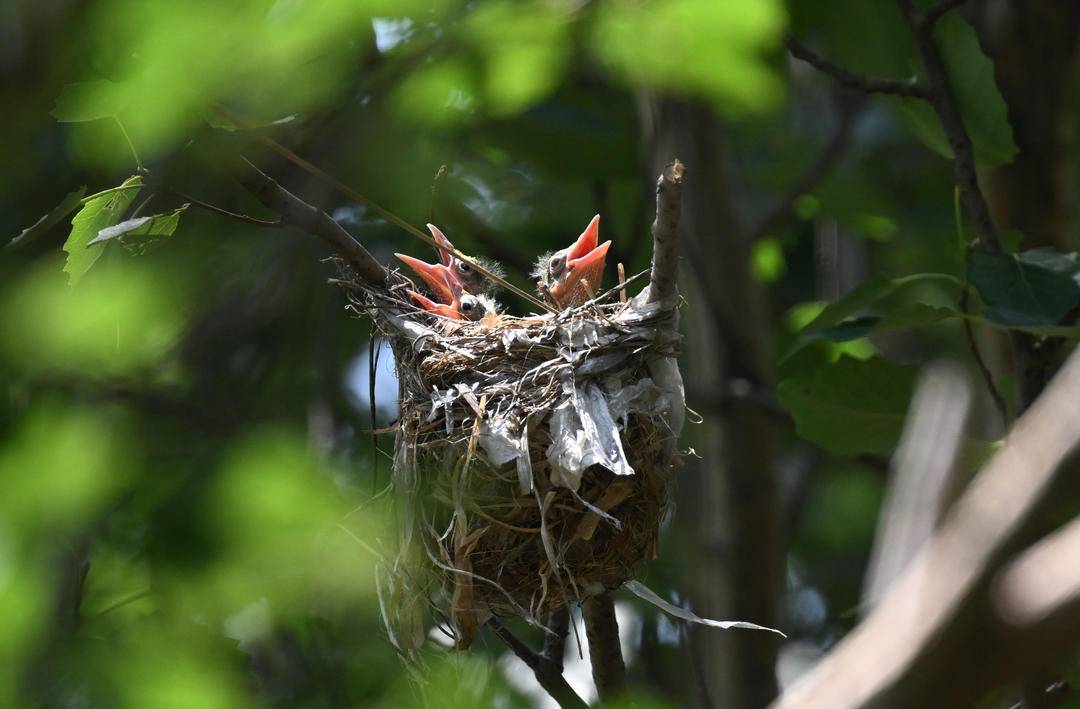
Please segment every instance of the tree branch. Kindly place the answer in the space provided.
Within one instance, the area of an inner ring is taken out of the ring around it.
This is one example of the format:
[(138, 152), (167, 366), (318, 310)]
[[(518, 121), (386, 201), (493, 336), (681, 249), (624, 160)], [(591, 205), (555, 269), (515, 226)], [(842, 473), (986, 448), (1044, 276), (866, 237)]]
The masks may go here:
[(676, 281), (678, 261), (678, 234), (682, 189), (685, 167), (679, 160), (675, 159), (665, 167), (657, 182), (656, 191), (657, 206), (655, 220), (652, 227), (653, 241), (653, 255), (649, 301), (665, 303), (674, 299), (676, 292)]
[(540, 656), (543, 671), (561, 676), (564, 669), (564, 663), (565, 645), (569, 631), (569, 612), (566, 608), (548, 614), (547, 628), (552, 632), (545, 634), (543, 646)]
[(914, 39), (922, 62), (926, 70), (929, 89), (928, 99), (938, 115), (952, 151), (954, 180), (961, 190), (961, 197), (968, 212), (971, 216), (979, 246), (990, 253), (1001, 253), (1002, 247), (986, 201), (978, 183), (972, 144), (963, 122), (944, 62), (932, 34), (933, 25), (928, 20), (929, 15), (922, 14), (914, 6), (911, 0), (897, 0)]
[(244, 158), (235, 158), (232, 165), (234, 177), (266, 207), (280, 216), (284, 222), (316, 236), (330, 246), (356, 273), (361, 279), (372, 285), (380, 287), (384, 286), (387, 270), (351, 234), (324, 212), (298, 198)]
[(589, 648), (593, 677), (601, 702), (607, 702), (622, 694), (625, 689), (625, 666), (622, 654), (614, 605), (610, 593), (606, 592), (596, 596), (592, 596), (583, 601), (581, 605)]
[(789, 53), (794, 57), (810, 64), (822, 72), (831, 76), (842, 85), (854, 90), (866, 93), (875, 93), (913, 97), (928, 101), (932, 101), (931, 88), (913, 80), (907, 81), (874, 77), (857, 74), (828, 59), (791, 37), (787, 37), (784, 43)]
[(953, 9), (965, 4), (968, 0), (938, 0), (940, 1), (926, 10), (922, 14), (922, 24), (927, 27), (931, 27), (945, 14)]
[[(563, 709), (587, 709), (587, 703), (579, 697), (566, 681), (562, 673), (562, 656), (559, 656), (559, 672), (551, 672), (550, 658), (536, 653), (496, 620), (492, 619), (488, 623), (492, 630), (510, 649), (514, 654), (532, 670), (537, 681)], [(567, 625), (563, 630), (561, 638), (565, 641)], [(548, 639), (545, 637), (545, 652), (548, 648)], [(568, 614), (564, 616), (568, 624)]]
[(993, 375), (981, 354), (974, 336), (973, 326), (970, 318), (968, 318), (970, 294), (971, 289), (970, 285), (966, 284), (962, 288), (959, 300), (960, 310), (963, 315), (962, 324), (967, 344), (982, 378), (1001, 418), (1003, 427), (1007, 428), (1009, 424), (1008, 410), (1004, 399), (994, 380)]
[(772, 209), (765, 216), (757, 226), (750, 230), (749, 237), (751, 241), (756, 241), (778, 230), (792, 218), (794, 211), (794, 202), (801, 196), (809, 192), (822, 181), (847, 150), (850, 144), (855, 124), (864, 104), (861, 100), (839, 100), (840, 108), (836, 126), (830, 138), (817, 157), (793, 183)]
[[(777, 709), (937, 706), (971, 706), (991, 687), (1024, 675), (1076, 645), (1079, 616), (1075, 597), (1068, 595), (1077, 572), (1072, 568), (1058, 577), (1063, 584), (1051, 589), (1041, 582), (1039, 594), (1019, 607), (1039, 611), (1019, 616), (1064, 622), (1037, 625), (1043, 632), (1013, 633), (992, 612), (995, 587), (1018, 589), (1018, 581), (992, 583), (1009, 560), (1009, 553), (1027, 537), (1058, 480), (1070, 480), (1076, 471), (1074, 452), (1080, 439), (1080, 355), (1074, 353), (1045, 392), (1014, 426), (1001, 451), (985, 466), (937, 532), (889, 590), (879, 606), (822, 661), (774, 705)], [(1059, 543), (1071, 545), (1075, 537), (1071, 530)], [(1050, 596), (1063, 598), (1058, 606), (1044, 600)], [(1045, 568), (1045, 564), (1029, 564), (1019, 569)], [(1047, 554), (1021, 558), (1049, 559)]]

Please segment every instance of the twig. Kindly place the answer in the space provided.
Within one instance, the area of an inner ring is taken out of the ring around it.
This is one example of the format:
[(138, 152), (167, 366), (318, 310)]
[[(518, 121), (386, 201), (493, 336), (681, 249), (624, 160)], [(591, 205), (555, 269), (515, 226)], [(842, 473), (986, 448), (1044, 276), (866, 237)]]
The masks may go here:
[(545, 666), (547, 659), (539, 655), (515, 636), (504, 626), (496, 620), (492, 619), (488, 623), (492, 630), (509, 648), (514, 654), (532, 670), (537, 681), (550, 696), (564, 709), (586, 709), (588, 705), (569, 685), (561, 672), (555, 673), (549, 672)]
[(619, 262), (617, 265), (617, 269), (619, 288), (619, 297), (620, 303), (626, 303), (627, 301), (625, 268), (623, 263)]
[(649, 302), (667, 302), (675, 297), (678, 255), (678, 234), (682, 189), (685, 172), (685, 166), (676, 158), (665, 167), (657, 182), (656, 191), (657, 208), (655, 220), (652, 227), (653, 241), (653, 256)]
[(862, 95), (854, 99), (848, 98), (839, 100), (839, 113), (836, 126), (828, 141), (816, 158), (792, 184), (756, 227), (750, 230), (750, 240), (755, 241), (773, 233), (786, 224), (791, 218), (794, 212), (794, 203), (801, 196), (811, 191), (817, 184), (821, 182), (842, 157), (850, 145), (854, 127), (863, 105)]
[(429, 223), (435, 223), (435, 219), (436, 205), (439, 188), (441, 181), (446, 175), (448, 171), (447, 166), (443, 163), (435, 173), (431, 187), (431, 194), (429, 207), (428, 220)]
[(929, 8), (922, 13), (922, 21), (923, 25), (928, 27), (932, 26), (945, 14), (953, 9), (965, 4), (968, 0), (939, 0), (939, 2)]
[(867, 93), (878, 93), (913, 97), (932, 102), (931, 88), (913, 79), (908, 81), (867, 76), (857, 74), (824, 57), (801, 43), (792, 37), (787, 37), (784, 44), (792, 56), (810, 64), (819, 70), (831, 76), (841, 84), (851, 89)]
[(622, 694), (625, 689), (625, 666), (622, 654), (614, 606), (611, 594), (606, 592), (596, 596), (592, 596), (583, 601), (581, 605), (589, 648), (593, 679), (596, 685), (601, 702), (606, 702)]
[(274, 220), (266, 220), (260, 219), (239, 213), (232, 212), (197, 199), (177, 190), (170, 188), (165, 188), (165, 190), (187, 202), (206, 211), (220, 215), (252, 225), (263, 227), (277, 228), (285, 225), (284, 220), (280, 217)]
[(237, 158), (233, 164), (235, 178), (265, 206), (280, 216), (286, 223), (297, 227), (323, 240), (366, 282), (380, 287), (384, 285), (387, 271), (365, 248), (340, 225), (324, 212), (298, 198), (245, 159)]
[(929, 92), (927, 97), (938, 115), (953, 153), (953, 165), (954, 181), (960, 188), (964, 204), (973, 221), (976, 238), (981, 248), (991, 253), (1002, 253), (1002, 247), (985, 198), (978, 184), (972, 144), (959, 110), (955, 95), (940, 52), (933, 37), (932, 26), (927, 20), (928, 16), (921, 13), (915, 8), (911, 0), (897, 0), (914, 39), (922, 62), (926, 70)]
[(961, 291), (959, 299), (959, 305), (962, 315), (963, 328), (968, 347), (971, 352), (980, 374), (1001, 417), (1003, 426), (1007, 427), (1009, 423), (1008, 412), (1006, 403), (994, 380), (993, 376), (981, 353), (975, 340), (971, 319), (967, 317), (969, 305), (970, 286), (965, 284)]
[[(423, 232), (346, 184), (267, 136), (256, 133), (256, 140), (342, 194), (365, 205), (384, 219), (436, 249), (446, 249), (435, 242), (433, 237)], [(481, 275), (547, 312), (555, 312), (554, 308), (499, 276), (456, 249), (451, 249), (453, 255), (468, 264)], [(234, 113), (220, 106), (215, 106), (214, 110), (237, 125), (251, 130), (251, 124)]]

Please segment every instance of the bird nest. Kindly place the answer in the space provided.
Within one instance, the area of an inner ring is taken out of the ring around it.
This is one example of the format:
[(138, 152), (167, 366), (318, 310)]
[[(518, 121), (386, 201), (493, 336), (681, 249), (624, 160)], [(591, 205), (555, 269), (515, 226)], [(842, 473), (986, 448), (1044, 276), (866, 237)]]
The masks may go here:
[(480, 625), (493, 615), (514, 615), (538, 624), (545, 614), (630, 581), (639, 563), (655, 556), (659, 527), (667, 506), (667, 488), (677, 464), (676, 441), (683, 418), (683, 389), (675, 360), (679, 341), (675, 309), (648, 302), (648, 289), (628, 303), (602, 297), (556, 314), (519, 318), (496, 314), (478, 322), (452, 321), (419, 310), (403, 297), (407, 279), (395, 272), (387, 291), (353, 284), (352, 305), (371, 317), (394, 351), (400, 389), (400, 408), (394, 458), (394, 484), (399, 530), (398, 556), (379, 584), (384, 615), (392, 640), (404, 651), (422, 643), (422, 612), (425, 606), (448, 625), (459, 647), (468, 646)]

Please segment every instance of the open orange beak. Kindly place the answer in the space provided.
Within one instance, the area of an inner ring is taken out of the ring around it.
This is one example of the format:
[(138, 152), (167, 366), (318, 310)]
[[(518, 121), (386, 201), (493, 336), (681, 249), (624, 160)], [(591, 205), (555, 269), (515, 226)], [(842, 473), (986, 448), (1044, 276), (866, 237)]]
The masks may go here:
[(432, 224), (428, 223), (427, 227), (438, 246), (437, 252), (438, 252), (440, 261), (445, 267), (450, 267), (453, 262), (453, 245), (440, 229)]
[(455, 306), (446, 304), (436, 303), (421, 294), (411, 290), (406, 290), (406, 293), (422, 307), (428, 311), (441, 316), (456, 320), (462, 319), (461, 314)]
[(600, 215), (595, 215), (586, 229), (566, 252), (566, 272), (549, 286), (549, 292), (559, 302), (566, 300), (568, 295), (573, 294), (580, 286), (585, 288), (581, 302), (597, 292), (601, 283), (610, 241), (598, 245)]
[[(455, 281), (451, 281), (452, 271), (440, 265), (423, 264), (437, 273), (442, 282), (441, 289), (450, 294), (447, 303), (437, 303), (414, 291), (408, 289), (406, 293), (422, 307), (432, 313), (455, 320), (463, 319), (461, 312), (461, 301), (462, 289)], [(423, 272), (418, 271), (422, 276)]]
[(463, 286), (458, 278), (449, 267), (443, 264), (430, 264), (410, 256), (398, 253), (394, 253), (396, 257), (415, 271), (428, 285), (440, 303), (449, 304), (455, 302), (455, 289), (459, 294)]

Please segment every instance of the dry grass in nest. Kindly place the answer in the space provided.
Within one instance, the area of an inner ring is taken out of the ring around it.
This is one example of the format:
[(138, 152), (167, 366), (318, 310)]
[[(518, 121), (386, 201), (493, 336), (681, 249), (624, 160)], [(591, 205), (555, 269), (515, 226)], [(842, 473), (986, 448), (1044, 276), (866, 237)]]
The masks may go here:
[[(627, 582), (641, 561), (654, 556), (659, 526), (667, 505), (667, 487), (677, 463), (674, 442), (682, 419), (682, 389), (661, 375), (672, 370), (678, 340), (671, 310), (644, 303), (592, 303), (554, 316), (519, 318), (502, 316), (475, 323), (447, 321), (420, 311), (391, 291), (367, 291), (353, 303), (370, 315), (394, 349), (401, 393), (394, 471), (401, 546), (383, 606), (389, 625), (417, 625), (420, 605), (431, 604), (434, 614), (448, 620), (458, 646), (468, 646), (480, 625), (492, 614), (520, 616), (537, 623), (544, 614)], [(601, 464), (584, 464), (569, 441), (602, 441)], [(417, 627), (391, 632), (400, 646), (413, 646), (422, 638)]]

